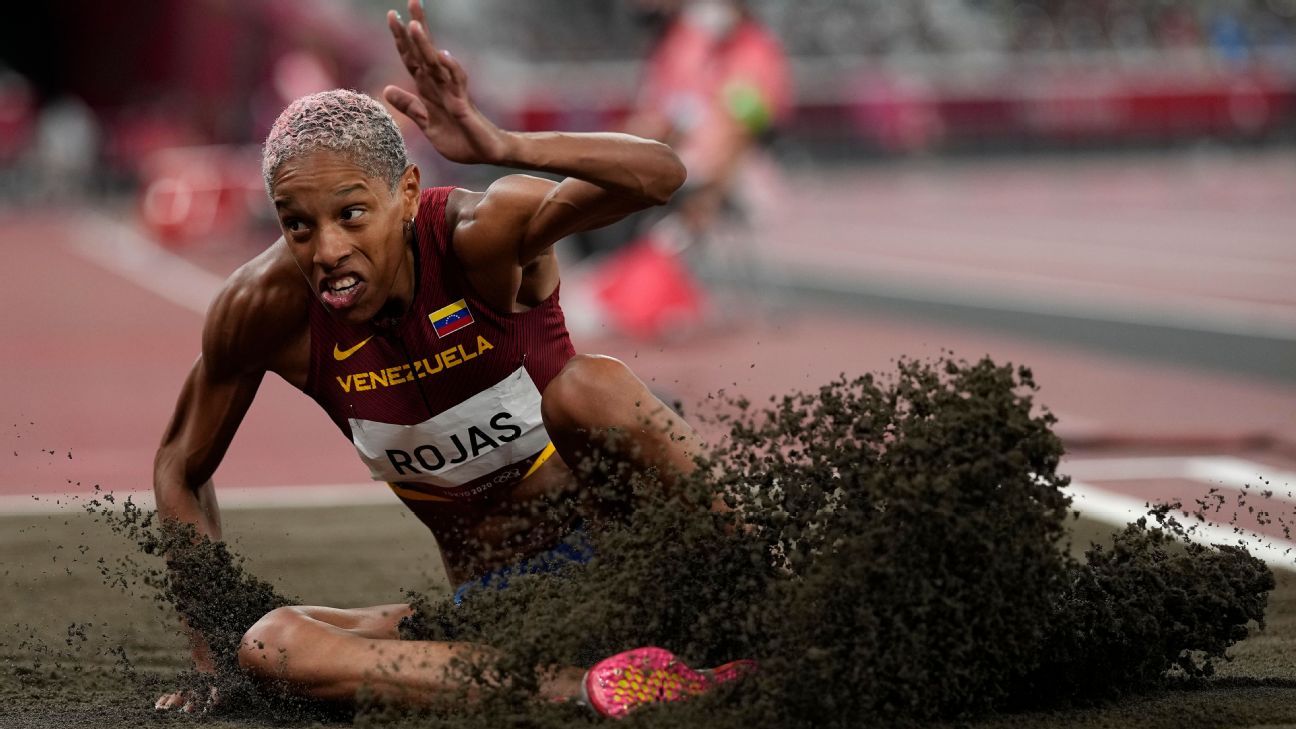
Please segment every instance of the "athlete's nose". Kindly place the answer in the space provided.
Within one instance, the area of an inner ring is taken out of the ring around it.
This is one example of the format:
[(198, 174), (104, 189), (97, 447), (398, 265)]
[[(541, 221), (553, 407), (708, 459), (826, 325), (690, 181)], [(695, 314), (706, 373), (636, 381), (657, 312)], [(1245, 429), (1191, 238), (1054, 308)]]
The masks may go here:
[(345, 262), (352, 251), (351, 243), (347, 235), (337, 226), (325, 225), (320, 231), (315, 248), (313, 262), (327, 269), (335, 268)]

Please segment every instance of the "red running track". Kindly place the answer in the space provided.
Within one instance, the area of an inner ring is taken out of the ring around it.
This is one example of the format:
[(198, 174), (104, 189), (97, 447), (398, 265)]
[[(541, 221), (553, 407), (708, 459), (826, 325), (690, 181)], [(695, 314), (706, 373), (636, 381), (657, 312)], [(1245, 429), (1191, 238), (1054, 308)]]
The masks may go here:
[[(1183, 161), (1133, 171), (1109, 168), (1110, 162), (1052, 173), (1040, 163), (993, 170), (933, 171), (887, 190), (878, 171), (861, 174), (833, 197), (811, 181), (802, 186), (819, 222), (795, 250), (802, 264), (841, 269), (867, 266), (880, 241), (892, 240), (886, 251), (904, 250), (914, 277), (945, 271), (944, 287), (1026, 273), (1071, 280), (1078, 292), (1092, 286), (1137, 290), (1138, 270), (1156, 272), (1157, 290), (1190, 297), (1203, 308), (1239, 301), (1267, 305), (1273, 320), (1284, 322), (1296, 305), (1296, 261), (1283, 233), (1296, 229), (1295, 185), (1270, 189), (1292, 175), (1262, 159), (1251, 164), (1261, 192), (1248, 198), (1232, 161), (1215, 177), (1183, 181)], [(85, 493), (93, 483), (119, 492), (149, 490), (152, 455), (181, 382), (198, 351), (203, 290), (164, 270), (172, 291), (164, 297), (130, 279), (151, 276), (148, 264), (127, 263), (102, 215), (0, 211), (3, 250), (10, 274), (0, 326), (0, 400), (4, 405), (0, 497)], [(1092, 436), (1112, 433), (1169, 436), (1172, 442), (1118, 453), (1123, 458), (1157, 455), (1232, 455), (1285, 476), (1296, 471), (1296, 454), (1279, 446), (1296, 442), (1296, 388), (1290, 384), (1154, 362), (905, 317), (795, 308), (769, 315), (753, 307), (751, 316), (669, 346), (637, 344), (603, 334), (576, 337), (577, 350), (619, 355), (655, 388), (692, 404), (721, 389), (756, 401), (794, 389), (814, 387), (837, 375), (890, 369), (897, 356), (929, 357), (948, 349), (967, 359), (983, 356), (1030, 365), (1042, 387), (1037, 399), (1058, 414), (1076, 459), (1113, 455), (1111, 450), (1078, 447)], [(309, 400), (271, 376), (266, 382), (216, 478), (220, 488), (367, 483), (367, 474), (349, 445)], [(1085, 481), (1136, 501), (1175, 495), (1190, 503), (1213, 484), (1174, 473), (1128, 478), (1118, 472)], [(1106, 242), (1085, 254), (1076, 228), (1105, 210), (1095, 226)], [(1011, 180), (1029, 203), (1016, 215), (1010, 190), (986, 188), (986, 176)], [(1047, 252), (1030, 253), (1032, 239), (1070, 251), (1051, 269)], [(1292, 512), (1286, 493), (1294, 484), (1275, 484), (1275, 514)], [(1235, 223), (1239, 234), (1224, 254), (1211, 241)], [(971, 229), (987, 260), (957, 247)], [(891, 202), (883, 208), (851, 205), (873, 194)], [(1122, 178), (1133, 179), (1128, 197), (1106, 190)], [(782, 257), (769, 238), (757, 243), (769, 259)], [(978, 191), (960, 203), (957, 180)], [(1273, 525), (1247, 523), (1268, 536), (1281, 536)], [(1203, 436), (1196, 444), (1179, 442), (1184, 434)], [(885, 261), (880, 270), (905, 282)], [(1068, 205), (1066, 192), (1087, 189)], [(228, 261), (213, 265), (222, 275), (232, 266)], [(1121, 304), (1121, 297), (1107, 296), (1100, 304)], [(897, 240), (921, 240), (906, 250)]]

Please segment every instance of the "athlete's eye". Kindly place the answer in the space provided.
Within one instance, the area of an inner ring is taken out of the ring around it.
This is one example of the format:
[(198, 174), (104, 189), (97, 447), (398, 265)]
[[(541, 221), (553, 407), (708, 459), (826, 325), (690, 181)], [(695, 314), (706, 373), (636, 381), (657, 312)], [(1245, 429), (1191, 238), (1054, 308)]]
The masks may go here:
[(283, 228), (290, 233), (299, 233), (305, 231), (305, 225), (300, 219), (291, 218), (282, 221)]
[(359, 219), (364, 215), (365, 211), (363, 208), (357, 207), (351, 207), (343, 210), (341, 214), (341, 220), (344, 222), (353, 222)]

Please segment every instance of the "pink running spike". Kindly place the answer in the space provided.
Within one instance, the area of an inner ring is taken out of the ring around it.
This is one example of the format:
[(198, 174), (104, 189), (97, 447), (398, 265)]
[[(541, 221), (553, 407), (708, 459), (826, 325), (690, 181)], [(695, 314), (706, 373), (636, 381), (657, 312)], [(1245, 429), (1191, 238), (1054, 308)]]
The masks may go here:
[(588, 671), (582, 684), (583, 698), (588, 705), (601, 715), (614, 718), (624, 717), (627, 713), (645, 704), (677, 701), (707, 692), (719, 684), (736, 679), (754, 670), (755, 663), (747, 660), (731, 662), (711, 671), (701, 671), (690, 668), (668, 651), (657, 647), (645, 647), (617, 654), (601, 661)]

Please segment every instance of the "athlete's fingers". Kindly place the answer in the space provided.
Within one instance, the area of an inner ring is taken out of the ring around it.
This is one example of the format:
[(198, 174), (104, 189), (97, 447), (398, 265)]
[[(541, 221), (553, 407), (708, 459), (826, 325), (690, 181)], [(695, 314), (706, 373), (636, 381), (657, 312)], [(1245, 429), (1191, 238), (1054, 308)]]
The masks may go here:
[(457, 93), (461, 95), (466, 92), (468, 77), (466, 72), (456, 59), (454, 58), (448, 50), (443, 50), (440, 55), (441, 65), (447, 69), (451, 77), (452, 83), (452, 87)]
[(179, 692), (170, 693), (162, 695), (155, 703), (155, 710), (159, 710), (163, 711), (172, 709), (183, 702), (183, 695)]
[(440, 86), (444, 89), (452, 89), (454, 83), (454, 79), (451, 71), (444, 62), (445, 51), (438, 51), (438, 62), (435, 67), (435, 73)]
[(425, 127), (430, 123), (430, 118), (426, 108), (422, 101), (418, 96), (398, 87), (389, 85), (384, 90), (384, 97), (393, 107), (412, 120), (421, 127)]
[[(413, 20), (409, 26), (401, 22), (400, 16), (393, 11), (388, 12), (388, 27), (393, 36), (398, 52), (407, 71), (413, 78), (418, 79), (420, 70), (436, 85), (445, 83), (446, 75), (440, 70), (434, 54), (431, 59), (427, 58), (422, 49), (415, 40), (411, 33), (410, 26), (414, 25)], [(426, 27), (423, 32), (426, 36)]]
[(389, 11), (387, 15), (388, 26), (393, 38), (399, 55), (408, 72), (412, 75), (416, 73), (419, 64), (410, 42), (407, 31), (398, 14), (394, 11)]
[(437, 50), (431, 38), (423, 24), (415, 19), (409, 23), (409, 32), (412, 43), (422, 62), (430, 68), (438, 65)]
[(421, 0), (408, 0), (408, 8), (412, 20), (416, 20), (422, 23), (426, 23), (426, 17)]

